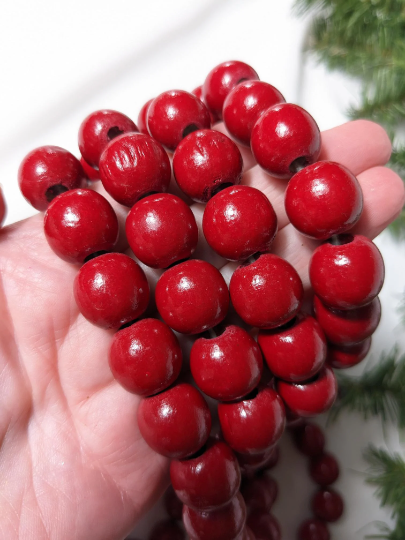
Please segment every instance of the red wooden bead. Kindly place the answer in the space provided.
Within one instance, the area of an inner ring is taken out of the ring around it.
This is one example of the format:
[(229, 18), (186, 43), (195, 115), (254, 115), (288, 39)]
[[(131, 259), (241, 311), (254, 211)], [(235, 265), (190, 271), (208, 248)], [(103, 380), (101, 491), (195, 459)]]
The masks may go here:
[(246, 508), (242, 496), (238, 493), (227, 505), (210, 511), (201, 511), (195, 510), (187, 506), (183, 507), (183, 520), (185, 528), (191, 540), (235, 540), (235, 538), (242, 530), (245, 524), (246, 516)]
[(240, 467), (234, 454), (226, 443), (210, 438), (205, 446), (197, 455), (181, 461), (173, 460), (170, 466), (170, 475), (172, 483), (177, 495), (184, 504), (195, 509), (208, 510), (228, 504), (239, 490), (241, 479)]
[(314, 239), (325, 240), (336, 234), (346, 232), (356, 224), (362, 214), (363, 204), (363, 196), (361, 187), (355, 176), (345, 166), (329, 161), (321, 161), (308, 166), (295, 174), (288, 183), (285, 195), (285, 207), (287, 215), (292, 225), (303, 234)]
[(194, 215), (187, 204), (178, 197), (167, 193), (151, 195), (137, 202), (130, 211), (126, 220), (126, 234), (130, 247), (138, 259), (145, 264), (153, 268), (165, 268), (180, 260), (190, 257), (196, 247), (198, 240), (198, 229)]
[(243, 475), (248, 478), (252, 478), (259, 471), (267, 470), (273, 468), (278, 463), (279, 457), (279, 446), (274, 446), (261, 453), (253, 454), (243, 454), (235, 452), (237, 458)]
[(325, 304), (332, 308), (347, 310), (363, 306), (371, 302), (377, 296), (381, 289), (384, 281), (384, 263), (380, 252), (373, 242), (364, 236), (344, 234), (333, 238), (330, 242), (321, 245), (313, 253), (309, 266), (309, 274), (311, 283), (315, 293)]
[(321, 486), (327, 486), (333, 483), (338, 479), (339, 475), (339, 466), (337, 461), (333, 455), (326, 453), (324, 453), (311, 459), (310, 464), (310, 474), (315, 483)]
[(258, 342), (267, 363), (272, 373), (278, 378), (291, 382), (298, 382), (307, 380), (315, 375), (322, 367), (326, 359), (327, 347), (326, 340), (322, 330), (315, 318), (302, 313), (284, 326), (271, 330), (260, 330), (258, 337)]
[(208, 243), (219, 255), (230, 260), (245, 260), (255, 253), (268, 251), (277, 232), (277, 216), (267, 197), (260, 190), (247, 186), (234, 186), (224, 189), (207, 202), (203, 216), (203, 232)]
[(31, 151), (23, 160), (19, 168), (18, 175), (19, 186), (23, 196), (33, 207), (40, 211), (45, 211), (48, 207), (50, 202), (58, 195), (66, 191), (84, 186), (87, 179), (86, 175), (78, 159), (65, 149), (55, 146), (42, 146)]
[(92, 182), (100, 180), (99, 171), (95, 169), (86, 162), (82, 156), (80, 159), (80, 163), (82, 166), (84, 171), (88, 178), (88, 180)]
[(244, 498), (248, 513), (256, 511), (263, 512), (269, 512), (274, 503), (278, 494), (278, 486), (276, 481), (272, 478), (268, 476), (262, 476), (244, 481), (241, 490), (242, 495)]
[(0, 227), (1, 227), (3, 223), (7, 212), (7, 208), (6, 206), (2, 188), (0, 184)]
[(211, 124), (210, 115), (206, 105), (194, 95), (188, 92), (181, 90), (173, 90), (164, 92), (154, 99), (150, 105), (147, 114), (147, 123), (150, 134), (158, 141), (170, 151), (174, 151), (182, 139), (192, 132), (197, 130), (210, 128)]
[(117, 202), (130, 207), (141, 198), (152, 193), (166, 192), (170, 183), (171, 173), (170, 160), (161, 145), (150, 136), (139, 133), (131, 133), (119, 136), (107, 146), (100, 159), (99, 167), (101, 180), (105, 189)]
[(335, 522), (342, 516), (344, 508), (344, 504), (340, 495), (334, 490), (328, 488), (319, 490), (314, 496), (312, 500), (312, 508), (316, 517), (327, 522)]
[(211, 70), (204, 82), (203, 87), (203, 98), (208, 107), (218, 118), (222, 118), (222, 110), (225, 99), (231, 90), (240, 83), (246, 80), (255, 80), (260, 78), (253, 68), (244, 62), (238, 61), (228, 61), (220, 64)]
[(145, 103), (141, 109), (138, 116), (137, 122), (138, 128), (140, 132), (146, 135), (149, 135), (148, 127), (147, 126), (147, 115), (149, 107), (152, 102), (154, 98), (152, 98)]
[(125, 115), (115, 110), (98, 110), (86, 117), (79, 129), (79, 148), (83, 157), (90, 166), (94, 167), (98, 167), (101, 154), (112, 139), (124, 133), (139, 131), (137, 127), (133, 121)]
[(122, 330), (115, 334), (110, 349), (109, 362), (111, 370), (116, 380), (128, 391), (144, 396), (150, 396), (167, 388), (176, 380), (180, 372), (182, 364), (182, 352), (176, 337), (167, 325), (157, 319), (144, 319)]
[(262, 355), (256, 341), (243, 329), (234, 325), (227, 327), (223, 333), (215, 337), (210, 338), (202, 337), (195, 341), (192, 347), (190, 355), (190, 368), (194, 379), (199, 388), (207, 395), (217, 400), (228, 401), (242, 398), (255, 388), (259, 383), (263, 367)]
[(326, 364), (315, 378), (305, 383), (289, 383), (279, 380), (277, 383), (277, 389), (281, 397), (292, 412), (300, 416), (306, 417), (321, 414), (331, 408), (337, 396), (337, 381), (332, 369)]
[(345, 346), (345, 345), (336, 346), (332, 344), (328, 345), (327, 362), (328, 364), (335, 369), (344, 369), (352, 367), (360, 363), (367, 355), (371, 346), (371, 338), (364, 339), (364, 341), (350, 345)]
[(256, 261), (246, 265), (239, 266), (233, 274), (230, 283), (230, 294), (233, 305), (238, 314), (247, 324), (261, 328), (273, 328), (285, 324), (295, 316), (300, 308), (303, 296), (303, 288), (301, 280), (295, 269), (285, 260), (273, 254), (262, 254)]
[(86, 189), (75, 189), (62, 194), (52, 201), (44, 217), (44, 231), (49, 245), (58, 256), (69, 262), (82, 262), (91, 255), (101, 251), (109, 251), (113, 249), (118, 237), (118, 222), (117, 217), (110, 203), (101, 195), (94, 191)]
[(301, 524), (297, 536), (298, 540), (330, 540), (330, 534), (326, 524), (322, 521), (317, 519), (308, 519)]
[(267, 512), (253, 512), (249, 517), (247, 521), (248, 526), (250, 527), (255, 536), (256, 540), (281, 540), (281, 531), (280, 526), (277, 519), (272, 515)]
[(251, 136), (251, 148), (257, 163), (271, 175), (281, 179), (289, 179), (301, 165), (308, 165), (317, 161), (321, 148), (321, 139), (319, 129), (315, 121), (309, 113), (297, 105), (289, 103), (284, 103), (273, 106), (263, 113), (253, 128)]
[(164, 495), (164, 506), (170, 518), (172, 519), (181, 521), (182, 519), (183, 502), (179, 499), (174, 490), (171, 484), (167, 489)]
[(325, 436), (322, 429), (316, 424), (307, 422), (302, 426), (297, 427), (293, 431), (293, 435), (294, 441), (299, 451), (309, 457), (316, 457), (323, 453), (325, 445)]
[[(193, 90), (192, 93), (193, 94), (197, 97), (206, 105), (206, 103), (204, 101), (202, 90), (202, 85), (200, 85)], [(208, 112), (210, 112), (211, 126), (219, 121), (220, 121), (220, 119), (216, 114), (211, 111)]]
[(252, 129), (259, 118), (268, 108), (279, 103), (285, 102), (283, 95), (273, 86), (265, 82), (257, 80), (249, 80), (240, 83), (229, 92), (224, 102), (222, 114), (225, 125), (230, 134), (240, 143), (250, 147), (250, 141)]
[(314, 309), (315, 315), (329, 342), (339, 345), (348, 345), (360, 342), (371, 336), (378, 326), (381, 316), (381, 305), (378, 297), (374, 298), (371, 303), (359, 308), (348, 310), (341, 310), (330, 308), (323, 304), (319, 298), (315, 295), (314, 300)]
[(173, 520), (169, 519), (170, 520), (163, 520), (157, 523), (153, 528), (149, 536), (149, 540), (185, 540), (185, 534), (180, 525)]
[(167, 457), (174, 459), (182, 459), (196, 453), (207, 441), (211, 428), (211, 415), (207, 404), (198, 390), (189, 384), (185, 383), (179, 383), (174, 386), (155, 396), (148, 397), (142, 400), (138, 409), (138, 422), (140, 431), (147, 444), (155, 451)]
[(145, 275), (142, 269), (133, 259), (122, 253), (107, 253), (86, 262), (81, 268), (74, 281), (74, 293), (76, 302), (83, 316), (95, 325), (105, 328), (117, 328), (138, 318), (143, 314), (149, 304), (149, 286)]
[(165, 322), (176, 331), (186, 334), (195, 334), (200, 333), (219, 324), (225, 318), (229, 305), (229, 295), (226, 283), (219, 271), (210, 263), (199, 260), (189, 260), (173, 267), (164, 272), (157, 284), (155, 294), (156, 305), (160, 314)]
[(238, 401), (218, 404), (218, 414), (223, 436), (226, 442), (237, 452), (245, 454), (254, 454), (263, 452), (275, 444), (280, 438), (283, 433), (285, 425), (285, 410), (282, 401), (276, 391), (269, 386), (261, 386), (243, 399)]
[(227, 136), (217, 131), (211, 130), (200, 130), (190, 134), (178, 146), (173, 157), (173, 170), (176, 181), (181, 190), (194, 200), (198, 202), (206, 202), (219, 190), (241, 182), (243, 163), (240, 151), (234, 142)]

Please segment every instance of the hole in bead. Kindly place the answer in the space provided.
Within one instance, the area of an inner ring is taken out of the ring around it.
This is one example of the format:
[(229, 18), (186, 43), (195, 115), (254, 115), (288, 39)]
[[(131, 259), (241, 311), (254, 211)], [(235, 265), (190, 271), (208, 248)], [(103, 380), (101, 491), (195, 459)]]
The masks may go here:
[(248, 80), (246, 77), (244, 78), (239, 79), (237, 83), (236, 83), (237, 85), (243, 82)]
[(172, 268), (175, 266), (187, 261), (188, 260), (190, 259), (188, 258), (185, 258), (178, 260), (172, 263), (172, 264), (165, 268), (165, 270)]
[(327, 242), (331, 244), (331, 245), (338, 246), (344, 245), (352, 242), (354, 238), (353, 235), (349, 234), (338, 234), (340, 235), (335, 235), (330, 238)]
[(253, 254), (240, 265), (244, 267), (247, 266), (255, 262), (259, 259), (262, 254), (261, 252), (257, 252)]
[(259, 392), (259, 390), (260, 389), (256, 388), (253, 390), (248, 394), (244, 397), (243, 396), (243, 401), (245, 401), (252, 400), (256, 398)]
[(214, 327), (207, 330), (201, 334), (201, 337), (205, 339), (213, 339), (223, 334), (225, 331), (227, 327), (225, 324), (218, 324), (218, 325)]
[(211, 192), (211, 197), (215, 196), (215, 195), (224, 190), (228, 188), (233, 186), (234, 184), (230, 182), (226, 183), (222, 183), (218, 185), (214, 186), (214, 187)]
[(291, 163), (289, 167), (290, 171), (294, 174), (298, 173), (300, 171), (310, 164), (310, 161), (308, 157), (304, 156), (303, 156), (296, 159)]
[(89, 255), (84, 259), (84, 263), (85, 263), (95, 258), (107, 253), (107, 251), (98, 251)]
[(182, 134), (183, 138), (190, 134), (191, 133), (198, 130), (199, 129), (197, 125), (195, 124), (190, 124), (184, 129)]
[(293, 317), (291, 320), (280, 326), (274, 329), (279, 332), (282, 331), (287, 330), (291, 328), (295, 325), (297, 321), (297, 317)]
[(118, 126), (113, 126), (108, 130), (107, 135), (108, 140), (110, 141), (115, 138), (124, 133), (123, 129), (122, 131)]
[(157, 191), (150, 191), (148, 192), (147, 192), (139, 197), (138, 201), (144, 199), (149, 196), (154, 195), (158, 193)]
[(69, 190), (68, 189), (67, 187), (61, 184), (57, 184), (55, 185), (50, 187), (46, 190), (45, 195), (47, 201), (50, 202), (56, 197), (61, 194)]
[(206, 452), (207, 448), (207, 444), (204, 444), (199, 450), (190, 456), (186, 457), (183, 461), (196, 459), (200, 457)]

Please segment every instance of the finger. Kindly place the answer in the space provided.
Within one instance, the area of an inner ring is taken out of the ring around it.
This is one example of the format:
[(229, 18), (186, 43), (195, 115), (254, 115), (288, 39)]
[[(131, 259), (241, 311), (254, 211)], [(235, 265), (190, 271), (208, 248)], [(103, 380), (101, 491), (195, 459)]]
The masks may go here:
[(212, 129), (216, 130), (224, 134), (233, 140), (233, 141), (238, 147), (241, 153), (243, 161), (244, 167), (244, 171), (247, 171), (256, 165), (256, 162), (251, 151), (250, 147), (245, 146), (240, 144), (234, 140), (226, 128), (224, 122), (219, 123), (214, 125)]

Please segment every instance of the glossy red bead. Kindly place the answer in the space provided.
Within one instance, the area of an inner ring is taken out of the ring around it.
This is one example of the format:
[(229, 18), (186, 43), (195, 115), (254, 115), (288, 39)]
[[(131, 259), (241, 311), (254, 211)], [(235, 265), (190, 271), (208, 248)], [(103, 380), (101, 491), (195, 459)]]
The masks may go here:
[(298, 383), (290, 383), (279, 380), (277, 383), (277, 389), (283, 400), (291, 411), (299, 416), (308, 417), (324, 413), (331, 408), (337, 396), (338, 387), (336, 378), (331, 367), (325, 365), (319, 373), (312, 379), (308, 382)]
[(257, 80), (249, 80), (240, 83), (231, 90), (225, 99), (222, 112), (225, 125), (228, 131), (239, 143), (250, 146), (250, 141), (252, 129), (259, 118), (268, 108), (279, 103), (285, 102), (283, 95), (273, 86), (265, 82)]
[(137, 127), (133, 121), (125, 115), (117, 111), (104, 109), (96, 111), (87, 116), (79, 128), (79, 148), (83, 157), (88, 164), (93, 167), (98, 167), (101, 154), (109, 143), (116, 137), (125, 133), (138, 131)]
[(231, 90), (240, 83), (246, 80), (256, 80), (260, 78), (254, 69), (246, 63), (239, 61), (228, 61), (220, 64), (211, 70), (204, 82), (203, 87), (203, 98), (208, 107), (218, 118), (222, 118), (222, 111), (225, 99)]
[(322, 521), (317, 519), (308, 519), (301, 524), (298, 531), (297, 540), (330, 540), (330, 534), (326, 524)]
[(281, 540), (281, 529), (278, 521), (273, 515), (266, 512), (260, 512), (258, 511), (251, 514), (248, 518), (247, 523), (250, 528), (255, 536), (256, 540)]
[(237, 535), (241, 532), (245, 524), (246, 518), (246, 508), (242, 496), (238, 493), (227, 505), (210, 511), (201, 511), (195, 510), (187, 506), (183, 507), (183, 520), (185, 528), (191, 540), (234, 540)]
[(284, 326), (270, 330), (260, 330), (258, 337), (258, 343), (269, 368), (276, 377), (289, 382), (299, 382), (307, 380), (320, 371), (326, 359), (327, 347), (325, 336), (318, 322), (312, 317), (301, 312), (291, 321)]
[(360, 342), (371, 336), (378, 326), (381, 316), (381, 306), (379, 298), (377, 297), (365, 306), (349, 310), (341, 310), (330, 308), (323, 304), (316, 295), (313, 302), (315, 315), (325, 334), (329, 342), (339, 345), (348, 345)]
[(94, 182), (99, 180), (100, 178), (98, 168), (97, 170), (91, 166), (85, 161), (83, 157), (80, 158), (80, 163), (82, 166), (85, 173), (88, 178), (89, 181)]
[(320, 455), (323, 453), (325, 445), (325, 436), (323, 430), (316, 424), (307, 422), (303, 425), (298, 427), (293, 430), (293, 437), (296, 446), (300, 452), (309, 457), (315, 457)]
[(149, 100), (148, 100), (142, 107), (139, 113), (137, 121), (137, 125), (140, 132), (144, 134), (149, 135), (149, 133), (147, 125), (147, 115), (149, 107), (152, 102), (154, 98), (153, 98)]
[(150, 105), (147, 114), (147, 122), (149, 133), (158, 141), (170, 151), (174, 151), (183, 138), (193, 131), (211, 128), (211, 123), (210, 114), (205, 104), (193, 94), (182, 90), (173, 90), (164, 92), (155, 98)]
[(152, 193), (166, 192), (170, 183), (171, 173), (170, 160), (161, 145), (150, 136), (139, 133), (131, 133), (119, 136), (107, 146), (100, 159), (99, 167), (101, 180), (105, 189), (117, 202), (130, 207), (143, 197)]
[(354, 366), (360, 363), (367, 355), (371, 346), (371, 338), (364, 339), (364, 341), (350, 345), (343, 345), (337, 346), (330, 343), (328, 347), (327, 360), (328, 364), (335, 369), (346, 369)]
[(173, 329), (183, 334), (195, 334), (200, 333), (219, 324), (225, 318), (229, 305), (229, 295), (226, 283), (219, 271), (210, 263), (200, 260), (190, 260), (179, 264), (165, 271), (157, 283), (155, 294), (155, 299), (157, 308), (164, 321)]
[(303, 297), (303, 288), (301, 280), (295, 269), (285, 260), (273, 254), (262, 254), (256, 261), (246, 265), (239, 266), (232, 275), (229, 288), (232, 302), (237, 313), (247, 324), (261, 328), (274, 328), (290, 321), (297, 313), (300, 308)]
[(328, 453), (324, 453), (311, 459), (309, 469), (311, 478), (313, 479), (315, 483), (321, 486), (327, 486), (334, 483), (338, 479), (339, 475), (339, 466), (337, 461), (335, 457)]
[(227, 444), (216, 439), (210, 438), (205, 446), (197, 455), (181, 461), (173, 460), (170, 466), (170, 473), (171, 481), (177, 495), (184, 504), (195, 509), (208, 510), (228, 504), (237, 493), (240, 487), (241, 475), (239, 464), (233, 452)]
[(314, 496), (312, 500), (312, 509), (316, 517), (327, 522), (335, 522), (342, 516), (344, 509), (344, 505), (343, 500), (337, 492), (329, 488), (325, 488), (318, 491)]
[(183, 459), (197, 452), (207, 441), (211, 428), (211, 415), (207, 404), (199, 391), (188, 383), (179, 383), (159, 394), (143, 399), (138, 407), (138, 422), (140, 431), (147, 444), (158, 453), (173, 459)]
[(241, 182), (243, 163), (241, 154), (237, 146), (229, 137), (215, 130), (200, 130), (190, 134), (178, 145), (173, 157), (173, 170), (176, 181), (181, 190), (194, 200), (198, 202), (206, 202), (219, 190)]
[(292, 225), (303, 234), (314, 239), (325, 240), (334, 235), (345, 232), (352, 228), (360, 218), (363, 210), (363, 196), (361, 187), (355, 176), (344, 166), (334, 162), (326, 161), (321, 161), (308, 166), (296, 173), (289, 182), (285, 194), (285, 210)]
[(264, 452), (272, 446), (277, 443), (284, 431), (285, 425), (285, 411), (283, 403), (278, 393), (269, 386), (261, 386), (243, 399), (238, 401), (218, 404), (218, 412), (222, 433), (225, 440), (235, 451), (244, 454), (254, 454)]
[(78, 159), (65, 149), (55, 146), (48, 145), (37, 148), (30, 152), (23, 160), (19, 168), (18, 175), (19, 186), (23, 196), (33, 207), (40, 211), (45, 211), (48, 207), (51, 201), (58, 195), (66, 191), (77, 188), (83, 187), (86, 183), (87, 177)]
[(251, 148), (257, 163), (271, 175), (281, 179), (289, 179), (297, 170), (297, 165), (309, 165), (318, 160), (321, 148), (321, 138), (319, 129), (315, 121), (309, 113), (297, 105), (289, 103), (283, 103), (271, 107), (265, 111), (253, 127), (251, 138)]
[(3, 192), (1, 185), (0, 186), (0, 227), (1, 227), (4, 221), (7, 211), (7, 209), (4, 197)]
[(138, 259), (145, 264), (153, 268), (166, 268), (176, 262), (190, 257), (197, 245), (198, 239), (198, 229), (194, 215), (189, 206), (177, 196), (166, 193), (161, 193), (143, 198), (132, 207), (126, 219), (126, 234), (130, 247)]
[(186, 536), (180, 525), (174, 521), (170, 519), (160, 521), (154, 526), (148, 537), (148, 540), (185, 540)]
[(332, 241), (321, 245), (313, 253), (309, 266), (309, 277), (315, 293), (321, 301), (330, 307), (343, 310), (357, 308), (368, 304), (380, 293), (384, 280), (384, 263), (380, 252), (373, 242), (364, 236), (346, 234), (335, 237)]
[(244, 498), (248, 513), (256, 511), (263, 512), (269, 512), (274, 503), (278, 494), (278, 486), (276, 481), (269, 476), (263, 476), (245, 480), (242, 486), (241, 491), (243, 498)]
[(209, 245), (221, 256), (230, 260), (245, 260), (255, 253), (268, 251), (273, 241), (277, 231), (277, 216), (268, 198), (260, 190), (247, 186), (233, 186), (223, 190), (209, 200), (205, 208), (202, 221), (204, 235)]
[(44, 218), (44, 232), (50, 246), (57, 255), (68, 262), (83, 262), (86, 258), (95, 253), (112, 250), (118, 239), (118, 222), (117, 217), (110, 203), (101, 195), (94, 191), (86, 189), (76, 189), (61, 194), (50, 204)]
[(215, 337), (202, 337), (195, 341), (192, 347), (190, 355), (190, 368), (194, 379), (199, 388), (207, 395), (217, 400), (228, 401), (242, 398), (255, 388), (259, 383), (263, 367), (262, 355), (256, 341), (243, 329), (234, 325), (227, 327), (223, 333)]
[[(193, 90), (192, 93), (206, 105), (206, 104), (203, 97), (202, 90), (202, 85), (200, 85)], [(220, 121), (220, 118), (214, 113), (208, 109), (210, 114), (211, 124), (212, 125)]]
[(170, 518), (176, 520), (181, 521), (182, 519), (183, 502), (179, 499), (174, 490), (171, 484), (167, 489), (164, 495), (163, 500), (164, 506), (166, 511)]
[(142, 269), (133, 259), (122, 253), (107, 253), (86, 262), (81, 268), (74, 281), (74, 296), (79, 309), (83, 316), (95, 325), (105, 328), (117, 328), (138, 318), (143, 314), (149, 304), (149, 286), (145, 275)]
[(182, 364), (182, 352), (177, 338), (167, 325), (159, 320), (150, 318), (139, 321), (115, 334), (110, 348), (109, 361), (111, 370), (115, 378), (126, 390), (142, 396), (150, 396), (167, 388), (176, 380), (180, 372)]

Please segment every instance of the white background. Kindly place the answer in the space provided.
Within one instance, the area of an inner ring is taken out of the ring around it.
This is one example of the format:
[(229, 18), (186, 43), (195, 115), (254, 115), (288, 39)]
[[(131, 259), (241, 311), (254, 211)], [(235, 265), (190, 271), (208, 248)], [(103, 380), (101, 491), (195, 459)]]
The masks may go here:
[[(254, 67), (262, 79), (278, 87), (288, 101), (300, 103), (314, 116), (322, 130), (345, 122), (345, 110), (358, 99), (358, 88), (355, 83), (339, 76), (329, 74), (309, 61), (304, 66), (300, 52), (308, 22), (292, 15), (292, 0), (151, 0), (144, 2), (137, 0), (74, 0), (64, 3), (47, 0), (2, 2), (0, 25), (0, 72), (1, 76), (0, 139), (0, 179), (9, 208), (6, 224), (16, 221), (35, 213), (19, 193), (16, 177), (20, 161), (29, 150), (44, 144), (60, 145), (78, 155), (77, 133), (81, 120), (94, 109), (107, 108), (121, 110), (136, 121), (139, 109), (150, 98), (165, 90), (176, 88), (190, 90), (202, 83), (209, 70), (221, 61), (233, 59), (244, 60)], [(339, 457), (342, 473), (336, 487), (342, 492), (346, 503), (345, 517), (331, 528), (335, 540), (357, 540), (372, 532), (372, 520), (389, 521), (389, 513), (380, 509), (372, 489), (364, 484), (365, 463), (362, 459), (362, 449), (370, 442), (392, 450), (401, 450), (401, 442), (395, 427), (388, 425), (383, 430), (379, 419), (365, 423), (354, 414), (327, 428), (328, 448)], [(355, 368), (354, 374), (376, 361), (381, 351), (389, 351), (396, 341), (405, 349), (405, 340), (397, 309), (405, 284), (403, 246), (399, 247), (385, 232), (376, 240), (385, 258), (387, 270), (386, 283), (382, 292), (383, 320), (375, 336), (371, 354), (361, 367)], [(283, 439), (281, 463), (273, 473), (280, 483), (280, 495), (273, 511), (282, 523), (284, 540), (293, 540), (298, 523), (309, 515), (309, 503), (314, 487), (308, 479), (304, 460), (295, 452), (287, 436)], [(136, 537), (145, 538), (156, 514), (156, 509), (137, 526)]]

